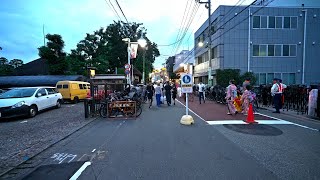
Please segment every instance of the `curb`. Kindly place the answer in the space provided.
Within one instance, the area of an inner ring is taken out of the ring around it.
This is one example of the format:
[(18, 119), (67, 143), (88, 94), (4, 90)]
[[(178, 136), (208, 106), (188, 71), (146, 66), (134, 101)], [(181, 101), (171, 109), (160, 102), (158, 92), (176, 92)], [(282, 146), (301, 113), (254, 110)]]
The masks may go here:
[(79, 131), (99, 118), (100, 117), (95, 117), (97, 118), (94, 118), (89, 122), (80, 127), (72, 132), (71, 132), (62, 138), (51, 144), (45, 147), (44, 149), (30, 157), (26, 160), (25, 160), (18, 164), (16, 166), (9, 169), (0, 174), (0, 179), (5, 175), (16, 169), (16, 168), (30, 160), (35, 157), (52, 147), (62, 141), (69, 137), (73, 134)]

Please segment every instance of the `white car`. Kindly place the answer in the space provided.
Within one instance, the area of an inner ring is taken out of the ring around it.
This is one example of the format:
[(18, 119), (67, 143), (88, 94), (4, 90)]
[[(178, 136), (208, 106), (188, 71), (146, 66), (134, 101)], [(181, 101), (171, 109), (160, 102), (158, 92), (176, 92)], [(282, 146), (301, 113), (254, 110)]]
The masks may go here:
[(55, 87), (26, 87), (22, 88), (14, 88), (0, 95), (0, 118), (8, 118), (20, 116), (27, 116), (32, 117), (36, 116), (38, 112), (52, 107), (60, 108), (63, 98), (61, 94), (56, 91)]

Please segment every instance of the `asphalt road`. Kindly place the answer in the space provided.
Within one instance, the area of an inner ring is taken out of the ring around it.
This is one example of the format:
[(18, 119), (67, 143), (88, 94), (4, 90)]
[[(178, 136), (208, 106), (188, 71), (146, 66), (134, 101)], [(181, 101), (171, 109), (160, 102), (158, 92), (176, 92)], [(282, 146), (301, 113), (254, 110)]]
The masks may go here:
[(17, 166), (17, 165), (26, 161), (35, 155), (41, 152), (45, 149), (81, 127), (92, 121), (92, 119), (85, 120), (84, 116), (83, 103), (77, 104), (63, 104), (60, 109), (52, 109), (39, 113), (35, 118), (20, 118), (4, 120), (0, 120), (0, 174), (1, 174)]
[[(10, 179), (68, 179), (78, 171), (85, 162), (92, 163), (82, 173), (78, 179), (174, 179), (291, 179), (320, 179), (320, 132), (313, 130), (320, 127), (319, 122), (280, 114), (276, 118), (285, 120), (303, 125), (303, 127), (295, 125), (211, 125), (194, 115), (195, 124), (191, 126), (180, 125), (179, 121), (186, 109), (177, 102), (176, 106), (156, 108), (145, 108), (141, 116), (135, 120), (109, 120), (101, 118), (94, 121), (62, 141), (49, 148), (28, 161), (30, 168), (22, 169), (28, 165), (23, 166), (13, 175), (3, 177)], [(268, 111), (261, 110), (260, 113), (268, 115), (274, 115)]]

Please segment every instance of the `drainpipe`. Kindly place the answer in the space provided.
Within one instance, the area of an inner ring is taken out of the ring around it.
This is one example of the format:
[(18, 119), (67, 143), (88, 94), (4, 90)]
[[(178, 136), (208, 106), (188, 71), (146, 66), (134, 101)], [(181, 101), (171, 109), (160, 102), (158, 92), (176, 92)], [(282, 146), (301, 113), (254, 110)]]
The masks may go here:
[(250, 51), (251, 46), (250, 42), (251, 36), (251, 27), (250, 29), (251, 25), (251, 16), (250, 18), (251, 14), (250, 7), (249, 8), (249, 15), (247, 16), (249, 16), (248, 20), (249, 18), (248, 25), (248, 50), (247, 63), (248, 69), (247, 67), (247, 72), (250, 72), (250, 61), (251, 49)]
[[(304, 28), (303, 43), (303, 55), (302, 70), (302, 84), (305, 84), (305, 64), (306, 48), (306, 34), (307, 26), (306, 28), (307, 14), (307, 10), (305, 9), (301, 10), (303, 11), (305, 15), (304, 18)], [(302, 5), (303, 7), (305, 6), (303, 5)]]

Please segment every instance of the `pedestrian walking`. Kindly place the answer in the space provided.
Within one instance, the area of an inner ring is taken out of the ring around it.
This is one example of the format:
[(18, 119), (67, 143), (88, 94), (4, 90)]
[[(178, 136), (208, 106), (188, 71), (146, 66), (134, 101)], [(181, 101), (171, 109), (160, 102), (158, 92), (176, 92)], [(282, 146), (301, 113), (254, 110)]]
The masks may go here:
[(162, 91), (160, 85), (160, 83), (158, 83), (155, 89), (155, 92), (157, 105), (159, 108), (161, 104), (161, 99)]
[(171, 106), (171, 93), (172, 87), (168, 81), (165, 86), (164, 85), (166, 99), (168, 106)]
[(273, 97), (273, 101), (276, 112), (275, 110), (273, 113), (280, 113), (280, 110), (282, 106), (282, 93), (283, 87), (279, 81), (279, 79), (275, 78), (273, 80), (273, 86), (271, 88), (271, 94)]
[(225, 98), (227, 102), (228, 111), (227, 115), (237, 114), (236, 107), (235, 109), (234, 101), (237, 96), (237, 87), (235, 86), (235, 82), (234, 80), (230, 80), (229, 82), (229, 86), (227, 88), (227, 93)]
[(153, 100), (153, 95), (155, 94), (155, 90), (151, 82), (150, 85), (149, 83), (146, 89), (147, 96), (149, 103), (149, 108), (153, 107), (152, 106)]
[(199, 101), (201, 105), (201, 100), (202, 98), (204, 103), (205, 103), (204, 94), (205, 90), (205, 86), (200, 79), (200, 82), (198, 86), (199, 90), (198, 88), (199, 96)]
[(176, 86), (173, 86), (172, 91), (172, 95), (173, 103), (175, 106), (175, 100), (177, 96), (177, 90)]
[(279, 79), (280, 90), (281, 89), (282, 90), (281, 99), (281, 104), (280, 108), (281, 110), (284, 104), (285, 97), (284, 96), (284, 91), (287, 87), (288, 86), (282, 83), (282, 79)]
[(241, 97), (242, 107), (243, 111), (241, 112), (245, 115), (249, 114), (248, 113), (249, 107), (252, 97), (251, 91), (249, 90), (251, 90), (251, 86), (249, 85), (247, 85), (243, 87), (245, 89), (243, 89), (244, 91)]

